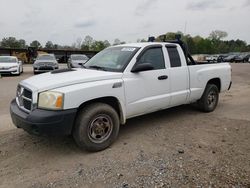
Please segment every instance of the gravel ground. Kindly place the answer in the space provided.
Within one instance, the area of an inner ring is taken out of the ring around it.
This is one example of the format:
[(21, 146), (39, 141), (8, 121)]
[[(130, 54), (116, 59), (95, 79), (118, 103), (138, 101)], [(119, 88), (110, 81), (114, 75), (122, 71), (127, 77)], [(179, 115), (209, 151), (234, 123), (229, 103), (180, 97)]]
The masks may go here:
[(125, 188), (136, 187), (250, 187), (250, 64), (232, 64), (233, 70), (233, 86), (231, 90), (220, 95), (220, 101), (215, 113), (201, 113), (191, 106), (186, 105), (131, 119), (121, 128), (119, 138), (111, 147), (104, 151), (95, 153), (89, 153), (78, 149), (71, 137), (61, 138), (49, 138), (32, 136), (21, 130), (15, 128), (11, 121), (9, 113), (9, 103), (15, 95), (16, 86), (19, 81), (32, 75), (32, 69), (28, 66), (24, 68), (25, 73), (19, 77), (7, 76), (0, 78), (0, 157), (0, 187), (30, 187), (34, 188), (55, 187), (121, 187)]

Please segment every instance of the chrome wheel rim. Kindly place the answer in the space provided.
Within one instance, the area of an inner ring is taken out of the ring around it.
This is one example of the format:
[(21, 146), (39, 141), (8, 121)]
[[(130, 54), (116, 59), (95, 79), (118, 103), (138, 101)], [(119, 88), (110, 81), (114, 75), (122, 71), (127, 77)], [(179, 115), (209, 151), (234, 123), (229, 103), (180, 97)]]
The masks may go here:
[(95, 143), (101, 143), (107, 140), (110, 136), (113, 129), (113, 124), (111, 118), (107, 115), (101, 114), (103, 115), (99, 115), (92, 120), (89, 126), (88, 131), (88, 135), (90, 140)]
[(217, 101), (217, 95), (215, 91), (210, 91), (207, 98), (207, 102), (209, 107), (211, 108), (215, 106)]

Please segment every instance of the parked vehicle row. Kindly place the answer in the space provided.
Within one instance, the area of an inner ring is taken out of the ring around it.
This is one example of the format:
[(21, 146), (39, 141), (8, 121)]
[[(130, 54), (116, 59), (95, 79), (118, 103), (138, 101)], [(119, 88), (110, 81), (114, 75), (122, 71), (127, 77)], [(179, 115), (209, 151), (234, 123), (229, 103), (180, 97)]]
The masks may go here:
[(7, 74), (20, 75), (23, 71), (23, 65), (22, 61), (20, 61), (16, 58), (18, 57), (12, 56), (0, 56), (0, 74)]
[[(54, 54), (42, 54), (38, 56), (33, 65), (34, 74), (45, 72), (47, 72), (55, 70), (59, 68), (58, 62)], [(84, 63), (90, 59), (85, 55), (83, 54), (71, 54), (68, 60), (68, 65), (67, 63), (68, 68), (82, 68)]]
[(214, 55), (210, 55), (205, 57), (205, 60), (208, 62), (229, 62), (234, 63), (232, 62), (239, 63), (245, 63), (249, 62), (250, 64), (250, 53), (245, 53), (243, 54), (228, 54)]
[(236, 62), (241, 62), (245, 63), (246, 62), (250, 62), (250, 54), (241, 54), (243, 55), (236, 56), (234, 60)]

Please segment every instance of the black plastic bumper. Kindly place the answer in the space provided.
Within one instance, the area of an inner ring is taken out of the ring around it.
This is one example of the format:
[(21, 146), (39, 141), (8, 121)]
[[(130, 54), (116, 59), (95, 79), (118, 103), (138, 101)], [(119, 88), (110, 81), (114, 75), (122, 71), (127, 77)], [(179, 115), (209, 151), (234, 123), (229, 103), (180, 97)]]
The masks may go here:
[(15, 99), (11, 102), (10, 109), (11, 117), (13, 122), (17, 128), (21, 128), (31, 134), (42, 135), (55, 136), (59, 136), (70, 135), (72, 131), (77, 110), (77, 109), (64, 110), (58, 111), (51, 111), (47, 110), (37, 109), (34, 110), (29, 113), (27, 113), (21, 110), (18, 106)]

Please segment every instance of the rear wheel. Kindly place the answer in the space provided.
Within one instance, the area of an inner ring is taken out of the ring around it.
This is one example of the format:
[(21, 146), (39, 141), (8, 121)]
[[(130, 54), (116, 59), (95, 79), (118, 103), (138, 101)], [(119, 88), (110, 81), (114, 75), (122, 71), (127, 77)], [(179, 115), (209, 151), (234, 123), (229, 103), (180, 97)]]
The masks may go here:
[(118, 135), (120, 122), (119, 121), (119, 117), (116, 111), (109, 105), (102, 103), (95, 103), (87, 106), (82, 109), (79, 113), (76, 120), (75, 126), (73, 132), (73, 136), (75, 141), (80, 148), (85, 149), (89, 151), (98, 151), (103, 150), (110, 146), (114, 142)]
[(204, 92), (201, 98), (198, 102), (199, 109), (205, 112), (210, 112), (214, 111), (217, 106), (219, 99), (219, 91), (216, 85), (212, 84), (208, 84), (206, 87)]

